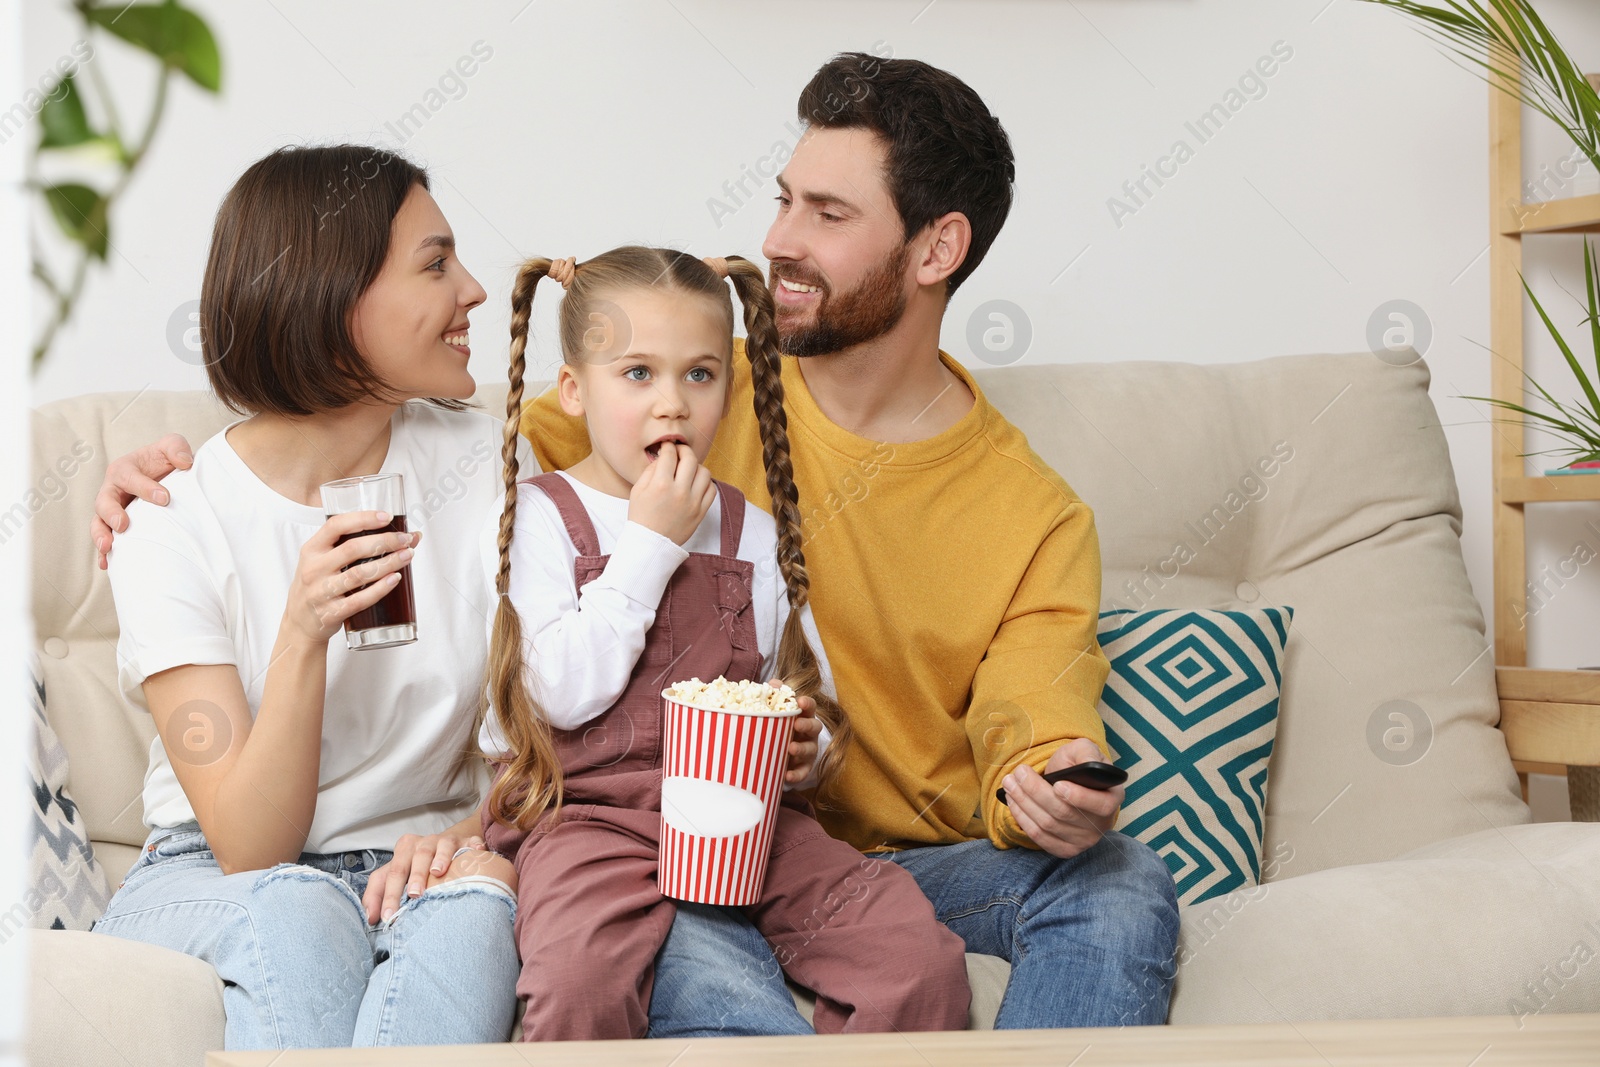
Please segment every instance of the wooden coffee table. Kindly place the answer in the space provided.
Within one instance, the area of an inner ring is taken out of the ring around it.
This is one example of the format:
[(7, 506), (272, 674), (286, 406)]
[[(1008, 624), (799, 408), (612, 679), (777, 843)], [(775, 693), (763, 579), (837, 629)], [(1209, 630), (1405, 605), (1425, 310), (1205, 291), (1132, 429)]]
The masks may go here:
[(1071, 1067), (1266, 1064), (1312, 1067), (1494, 1067), (1498, 1065), (1600, 1065), (1600, 1013), (1532, 1016), (1519, 1023), (1513, 1016), (1305, 1022), (1272, 1024), (870, 1035), (598, 1042), (270, 1052), (215, 1052), (207, 1055), (207, 1067), (520, 1067), (531, 1064), (567, 1067), (746, 1067), (968, 1067), (982, 1065)]

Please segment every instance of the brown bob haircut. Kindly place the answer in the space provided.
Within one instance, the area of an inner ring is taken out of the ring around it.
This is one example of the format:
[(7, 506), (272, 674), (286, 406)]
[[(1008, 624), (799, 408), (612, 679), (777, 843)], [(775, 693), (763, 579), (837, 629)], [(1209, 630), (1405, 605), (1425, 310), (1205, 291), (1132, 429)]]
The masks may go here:
[[(403, 158), (371, 145), (283, 147), (250, 166), (234, 184), (218, 210), (201, 292), (200, 323), (202, 352), (211, 386), (219, 399), (236, 412), (307, 416), (366, 400), (400, 402), (357, 349), (351, 326), (357, 301), (380, 273), (388, 252), (393, 220), (413, 187), (430, 188), (426, 170)], [(432, 400), (442, 406), (461, 409), (459, 401)]]
[(1012, 204), (1015, 164), (1007, 133), (976, 92), (956, 76), (920, 61), (856, 53), (840, 53), (820, 68), (799, 95), (798, 119), (816, 128), (863, 129), (876, 133), (887, 149), (887, 184), (901, 218), (905, 240), (909, 240), (934, 220), (951, 211), (963, 213), (971, 224), (971, 243), (964, 261), (947, 279), (947, 297), (978, 267), (1004, 224)]

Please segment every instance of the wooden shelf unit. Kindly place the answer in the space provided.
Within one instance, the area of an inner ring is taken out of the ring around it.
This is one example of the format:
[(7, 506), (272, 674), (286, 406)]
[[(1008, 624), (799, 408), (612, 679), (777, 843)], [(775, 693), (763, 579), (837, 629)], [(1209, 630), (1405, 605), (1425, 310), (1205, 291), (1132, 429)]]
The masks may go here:
[(1509, 215), (1503, 213), (1500, 222), (1502, 234), (1591, 233), (1600, 233), (1600, 194), (1540, 202), (1519, 202), (1509, 207)]
[(1591, 475), (1551, 476), (1518, 476), (1506, 478), (1502, 484), (1501, 500), (1508, 503), (1577, 502), (1600, 501), (1600, 473)]
[[(1567, 766), (1600, 766), (1600, 671), (1527, 669), (1527, 635), (1524, 623), (1527, 578), (1526, 505), (1543, 503), (1600, 501), (1600, 475), (1543, 476), (1527, 474), (1524, 465), (1527, 427), (1518, 413), (1498, 409), (1493, 414), (1493, 540), (1495, 659), (1501, 707), (1501, 727), (1527, 794), (1527, 772), (1564, 774)], [(1523, 238), (1527, 235), (1600, 233), (1600, 194), (1539, 202), (1524, 202), (1522, 186), (1522, 105), (1517, 98), (1490, 84), (1490, 124), (1491, 397), (1526, 404), (1523, 391), (1525, 300), (1521, 279)]]

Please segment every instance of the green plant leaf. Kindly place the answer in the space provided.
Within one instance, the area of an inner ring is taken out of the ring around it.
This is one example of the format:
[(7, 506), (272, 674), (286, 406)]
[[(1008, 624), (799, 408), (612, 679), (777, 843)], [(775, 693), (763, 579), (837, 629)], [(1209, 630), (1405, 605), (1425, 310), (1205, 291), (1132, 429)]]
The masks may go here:
[[(1510, 425), (1525, 425), (1529, 428), (1547, 433), (1566, 440), (1570, 447), (1565, 451), (1586, 453), (1600, 449), (1600, 437), (1586, 431), (1574, 424), (1531, 409), (1511, 401), (1489, 397), (1463, 396), (1462, 399), (1476, 400), (1507, 410), (1515, 411), (1549, 425), (1534, 425), (1512, 420), (1489, 420), (1493, 422), (1503, 422)], [(1527, 455), (1535, 453), (1521, 453)]]
[(221, 61), (215, 40), (207, 24), (199, 15), (172, 0), (159, 4), (136, 4), (124, 7), (115, 5), (88, 7), (83, 14), (94, 24), (161, 59), (164, 64), (181, 71), (199, 86), (211, 92), (219, 92), (221, 83)]
[(1600, 273), (1597, 273), (1590, 241), (1586, 236), (1584, 242), (1586, 285), (1586, 297), (1589, 314), (1586, 320), (1590, 327), (1598, 380), (1600, 378)]
[(1591, 411), (1600, 412), (1600, 396), (1570, 348), (1523, 277), (1523, 287), (1549, 333), (1577, 378), (1589, 402)]
[(60, 80), (56, 88), (47, 98), (39, 113), (39, 119), (43, 132), (39, 148), (57, 148), (77, 145), (96, 138), (97, 134), (89, 125), (81, 98), (77, 92), (73, 75), (69, 74)]
[(80, 184), (69, 183), (46, 187), (43, 192), (55, 218), (63, 233), (81, 244), (97, 258), (105, 261), (109, 244), (105, 199), (96, 191)]
[[(1563, 432), (1575, 435), (1575, 439), (1594, 442), (1596, 447), (1600, 447), (1600, 422), (1595, 415), (1580, 408), (1570, 409), (1552, 396), (1542, 385), (1523, 369), (1522, 374), (1527, 383), (1555, 410), (1559, 412), (1569, 421), (1565, 423), (1550, 420), (1563, 428)], [(1583, 426), (1586, 421), (1593, 429)], [(1549, 418), (1540, 414), (1539, 418)]]
[(1464, 65), (1478, 69), (1489, 82), (1555, 122), (1596, 166), (1600, 166), (1600, 96), (1527, 0), (1490, 0), (1487, 8), (1477, 0), (1449, 1), (1442, 7), (1406, 0), (1367, 0), (1394, 9), (1414, 19)]
[[(1581, 432), (1578, 427), (1568, 422), (1564, 422), (1554, 417), (1508, 400), (1496, 398), (1472, 396), (1464, 396), (1460, 398), (1487, 403), (1500, 408), (1514, 411), (1550, 424), (1549, 430), (1565, 433), (1576, 433)], [(1510, 422), (1515, 420), (1504, 420)]]

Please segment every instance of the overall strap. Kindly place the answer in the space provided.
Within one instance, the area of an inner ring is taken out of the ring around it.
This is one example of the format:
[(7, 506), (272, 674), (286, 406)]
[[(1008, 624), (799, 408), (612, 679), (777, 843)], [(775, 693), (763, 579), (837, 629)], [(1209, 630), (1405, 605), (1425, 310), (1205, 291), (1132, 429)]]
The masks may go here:
[(590, 517), (570, 483), (557, 472), (547, 472), (524, 480), (524, 484), (532, 485), (544, 491), (556, 505), (569, 537), (580, 556), (600, 556), (599, 542)]
[(720, 496), (721, 524), (721, 555), (728, 557), (736, 557), (742, 534), (745, 512), (745, 497), (738, 488), (719, 479), (716, 483)]

